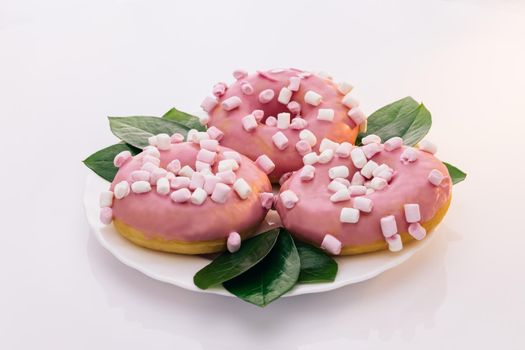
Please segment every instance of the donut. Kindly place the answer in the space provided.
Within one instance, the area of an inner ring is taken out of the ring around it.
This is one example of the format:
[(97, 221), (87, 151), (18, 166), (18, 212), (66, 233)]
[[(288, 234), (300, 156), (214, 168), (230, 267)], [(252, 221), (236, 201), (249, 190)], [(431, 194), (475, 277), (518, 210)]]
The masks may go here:
[(421, 240), (436, 227), (446, 213), (450, 204), (452, 183), (446, 166), (434, 156), (437, 147), (426, 141), (420, 143), (418, 148), (403, 145), (402, 139), (396, 136), (383, 144), (377, 135), (369, 135), (363, 139), (364, 146), (354, 146), (349, 153), (338, 153), (332, 147), (312, 156), (315, 160), (293, 173), (280, 189), (276, 207), (284, 226), (298, 239), (320, 247), (334, 255), (353, 255), (387, 249), (394, 252), (401, 250), (403, 245), (415, 240)]
[(139, 246), (160, 251), (187, 254), (203, 254), (223, 251), (227, 249), (232, 252), (240, 248), (241, 240), (252, 235), (266, 215), (273, 202), (272, 188), (268, 177), (248, 158), (226, 147), (221, 146), (204, 131), (189, 136), (193, 140), (182, 143), (183, 136), (179, 134), (171, 136), (161, 134), (151, 138), (150, 145), (139, 154), (133, 157), (126, 151), (116, 156), (114, 162), (119, 169), (108, 191), (104, 191), (100, 197), (100, 220), (107, 225), (113, 222), (114, 226), (121, 235)]
[(222, 144), (238, 151), (256, 162), (269, 176), (272, 182), (277, 182), (284, 174), (299, 169), (302, 165), (303, 154), (318, 150), (322, 139), (339, 143), (346, 142), (354, 144), (360, 125), (365, 125), (366, 117), (359, 107), (359, 103), (351, 94), (352, 86), (347, 83), (334, 83), (330, 77), (325, 75), (317, 75), (297, 69), (274, 69), (267, 71), (260, 71), (250, 75), (246, 71), (236, 70), (233, 75), (236, 81), (228, 87), (225, 83), (218, 83), (213, 88), (213, 97), (207, 96), (200, 106), (208, 114), (200, 121), (223, 133)]

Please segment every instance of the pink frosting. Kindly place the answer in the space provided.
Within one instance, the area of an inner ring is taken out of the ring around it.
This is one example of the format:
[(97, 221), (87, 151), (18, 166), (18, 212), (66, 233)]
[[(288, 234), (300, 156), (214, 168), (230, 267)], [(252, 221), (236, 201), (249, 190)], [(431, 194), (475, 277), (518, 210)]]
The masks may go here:
[[(295, 69), (287, 69), (279, 71), (268, 71), (250, 75), (232, 84), (219, 99), (219, 105), (210, 112), (210, 125), (215, 126), (226, 133), (220, 143), (244, 154), (253, 160), (264, 154), (268, 155), (276, 164), (276, 168), (270, 175), (274, 181), (287, 172), (299, 169), (302, 165), (302, 157), (294, 147), (288, 147), (283, 150), (279, 150), (272, 141), (272, 136), (278, 131), (282, 131), (292, 146), (299, 141), (299, 130), (292, 129), (280, 130), (275, 126), (269, 126), (265, 124), (265, 119), (270, 116), (276, 117), (280, 112), (290, 112), (287, 106), (276, 101), (281, 89), (288, 86), (291, 77), (296, 77), (302, 72)], [(347, 115), (349, 109), (341, 103), (342, 96), (338, 91), (336, 85), (330, 81), (313, 75), (302, 79), (298, 92), (293, 92), (291, 100), (299, 103), (302, 117), (308, 122), (307, 129), (311, 130), (317, 137), (320, 142), (324, 136), (336, 142), (348, 141), (354, 143), (357, 132), (355, 124)], [(264, 117), (258, 127), (251, 131), (245, 132), (241, 119), (255, 110), (264, 110)], [(304, 95), (309, 89), (318, 93), (323, 97), (322, 103), (317, 107), (304, 103)], [(242, 101), (240, 106), (233, 110), (227, 111), (221, 106), (220, 102), (237, 95)], [(317, 120), (318, 108), (331, 108), (335, 112), (333, 122)], [(268, 103), (261, 103), (258, 97), (261, 92), (268, 89), (274, 90), (274, 98)], [(242, 91), (242, 83), (248, 83), (254, 88), (254, 93), (246, 96)], [(313, 148), (317, 152), (319, 143)]]
[[(243, 178), (251, 185), (252, 191), (246, 200), (242, 200), (232, 191), (228, 200), (223, 204), (214, 202), (209, 196), (201, 206), (194, 205), (189, 202), (183, 203), (175, 203), (167, 196), (159, 195), (155, 189), (145, 194), (136, 194), (132, 192), (122, 200), (115, 200), (112, 208), (114, 218), (143, 232), (149, 238), (158, 237), (168, 240), (175, 240), (191, 242), (221, 239), (226, 239), (232, 231), (242, 232), (258, 225), (265, 217), (267, 209), (263, 208), (260, 201), (260, 193), (271, 192), (272, 187), (266, 175), (252, 162), (248, 158), (241, 156), (241, 165), (236, 172), (237, 178)], [(199, 146), (195, 144), (186, 142), (172, 145), (169, 151), (160, 151), (160, 166), (165, 168), (172, 160), (179, 159), (182, 166), (188, 165), (194, 168)], [(144, 154), (141, 153), (123, 165), (119, 170), (111, 186), (111, 191), (119, 181), (132, 181), (132, 173), (141, 167)], [(219, 146), (218, 158), (211, 170), (216, 174), (218, 162), (224, 158), (223, 152), (232, 150), (225, 147)]]
[[(281, 192), (291, 190), (299, 196), (299, 200), (292, 209), (287, 209), (282, 201), (278, 201), (276, 207), (284, 226), (300, 239), (320, 246), (325, 235), (329, 234), (340, 240), (344, 247), (357, 247), (374, 243), (385, 239), (382, 232), (380, 222), (381, 218), (391, 215), (395, 216), (398, 232), (407, 232), (409, 224), (405, 219), (404, 204), (419, 204), (421, 222), (429, 221), (448, 200), (451, 194), (452, 183), (445, 165), (430, 153), (420, 152), (418, 158), (415, 162), (404, 164), (400, 161), (400, 157), (406, 146), (393, 151), (376, 153), (372, 159), (379, 164), (384, 163), (394, 169), (395, 175), (387, 187), (380, 191), (376, 191), (365, 196), (373, 201), (373, 210), (369, 213), (361, 212), (358, 223), (340, 223), (340, 210), (345, 207), (352, 207), (354, 198), (348, 201), (334, 203), (329, 199), (332, 194), (327, 188), (331, 180), (328, 175), (328, 170), (334, 166), (345, 165), (350, 169), (349, 179), (357, 170), (351, 160), (335, 157), (328, 164), (315, 164), (315, 178), (307, 182), (301, 180), (300, 172), (296, 172), (281, 186)], [(439, 186), (432, 185), (428, 179), (428, 173), (434, 169), (439, 170), (445, 177)]]

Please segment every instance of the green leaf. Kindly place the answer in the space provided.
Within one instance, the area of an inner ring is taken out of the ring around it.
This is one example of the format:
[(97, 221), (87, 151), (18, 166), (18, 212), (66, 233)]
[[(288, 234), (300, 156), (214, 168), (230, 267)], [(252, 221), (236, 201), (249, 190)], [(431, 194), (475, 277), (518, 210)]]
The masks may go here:
[(172, 108), (161, 117), (165, 119), (176, 122), (189, 128), (190, 129), (195, 129), (199, 131), (205, 131), (206, 129), (199, 121), (198, 117), (192, 115), (178, 110), (176, 108)]
[(111, 182), (115, 176), (118, 170), (113, 164), (113, 160), (117, 154), (123, 151), (130, 151), (134, 155), (138, 154), (141, 150), (130, 145), (123, 143), (119, 143), (100, 150), (86, 158), (83, 163), (97, 174), (106, 180)]
[(448, 163), (444, 162), (443, 162), (447, 168), (449, 172), (453, 184), (456, 184), (466, 179), (467, 174), (456, 167)]
[(289, 291), (296, 283), (298, 279), (300, 271), (300, 258), (292, 238), (286, 230), (281, 230), (275, 246), (265, 258), (258, 264), (239, 276), (223, 283), (223, 285), (229, 292), (246, 301), (262, 307), (267, 305)]
[(372, 134), (380, 136), (382, 140), (388, 140), (389, 138), (397, 136), (402, 137), (406, 145), (416, 145), (428, 132), (432, 123), (431, 114), (423, 104), (418, 104), (412, 97), (407, 97), (380, 108), (369, 116), (368, 121), (367, 132), (359, 135), (358, 142), (360, 145), (362, 137)]
[(337, 262), (335, 260), (320, 249), (311, 245), (295, 240), (295, 244), (300, 257), (300, 266), (301, 264), (300, 274), (298, 279), (298, 283), (312, 283), (333, 282), (337, 274), (338, 268)]
[(238, 276), (251, 268), (263, 259), (270, 251), (274, 245), (279, 234), (279, 229), (274, 229), (253, 237), (242, 242), (240, 250), (234, 253), (225, 252), (212, 261), (212, 262), (196, 273), (194, 277), (194, 284), (201, 289), (206, 289), (213, 285), (217, 285)]
[(161, 133), (165, 133), (169, 135), (176, 133), (180, 133), (186, 136), (187, 132), (190, 128), (181, 124), (169, 120), (156, 117), (138, 116), (134, 116), (130, 117), (108, 117), (113, 134), (123, 141), (138, 148), (145, 148), (148, 144), (148, 138)]

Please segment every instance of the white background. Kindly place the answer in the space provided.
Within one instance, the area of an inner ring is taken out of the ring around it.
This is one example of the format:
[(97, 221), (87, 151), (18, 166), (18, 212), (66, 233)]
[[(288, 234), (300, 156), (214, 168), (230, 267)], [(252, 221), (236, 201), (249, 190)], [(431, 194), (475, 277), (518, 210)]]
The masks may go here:
[[(524, 167), (525, 95), (525, 6), (518, 1), (298, 1), (209, 1), (39, 1), (0, 0), (0, 221), (0, 349), (361, 349), (524, 348), (525, 280)], [(434, 242), (408, 262), (370, 281), (328, 293), (287, 298), (260, 309), (232, 298), (192, 293), (150, 279), (124, 266), (98, 245), (90, 233), (83, 212), (81, 196), (87, 171), (80, 161), (94, 151), (114, 142), (105, 115), (159, 115), (173, 106), (192, 112), (217, 80), (230, 80), (234, 68), (256, 69), (285, 66), (328, 71), (338, 78), (352, 81), (367, 113), (406, 94), (423, 101), (433, 114), (434, 125), (429, 137), (440, 145), (439, 156), (469, 172), (468, 180), (454, 188), (453, 204)]]

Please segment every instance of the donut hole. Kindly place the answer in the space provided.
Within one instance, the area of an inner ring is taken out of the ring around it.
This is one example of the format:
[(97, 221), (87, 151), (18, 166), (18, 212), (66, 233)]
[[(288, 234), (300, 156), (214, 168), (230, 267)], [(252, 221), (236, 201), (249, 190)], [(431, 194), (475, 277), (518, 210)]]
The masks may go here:
[(263, 110), (264, 111), (264, 115), (260, 122), (263, 124), (265, 124), (268, 117), (272, 116), (276, 118), (277, 118), (278, 114), (283, 113), (290, 113), (290, 118), (291, 120), (296, 117), (297, 117), (297, 115), (290, 112), (286, 105), (280, 103), (275, 101), (272, 101), (271, 103), (259, 105), (257, 109)]

